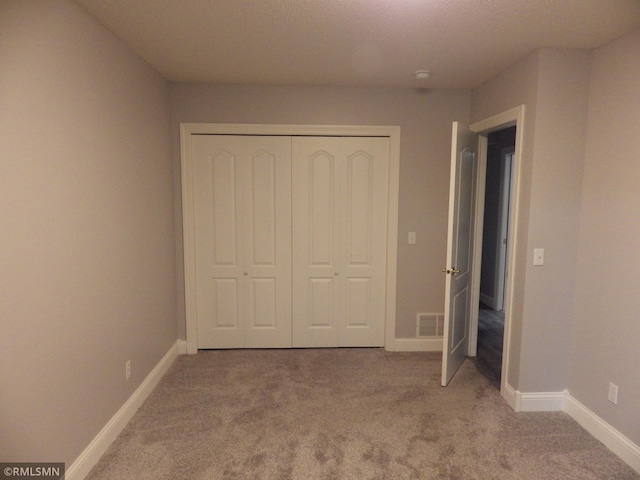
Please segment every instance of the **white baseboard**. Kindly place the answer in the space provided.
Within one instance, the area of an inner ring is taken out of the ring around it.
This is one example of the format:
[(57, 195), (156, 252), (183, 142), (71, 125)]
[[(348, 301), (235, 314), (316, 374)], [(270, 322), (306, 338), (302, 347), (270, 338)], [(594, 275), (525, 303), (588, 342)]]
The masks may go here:
[(81, 454), (66, 471), (65, 479), (70, 480), (83, 480), (124, 428), (142, 404), (146, 399), (177, 357), (180, 349), (180, 340), (173, 345), (126, 402), (109, 421)]
[(178, 339), (177, 341), (178, 355), (183, 355), (187, 354), (187, 344), (186, 340)]
[(519, 402), (518, 392), (511, 387), (511, 385), (505, 382), (504, 387), (501, 391), (502, 396), (506, 402), (514, 411), (518, 412), (520, 407)]
[(531, 392), (527, 393), (516, 391), (516, 411), (528, 412), (547, 411), (562, 411), (565, 403), (565, 392)]
[(632, 468), (640, 474), (640, 446), (637, 445), (569, 394), (569, 392), (565, 390), (565, 400), (564, 411), (567, 413), (592, 435), (606, 446)]
[(561, 392), (535, 392), (525, 393), (514, 390), (506, 384), (503, 396), (509, 405), (516, 411), (525, 411), (529, 412), (540, 411), (563, 411), (569, 415), (580, 425), (636, 471), (640, 474), (640, 447), (633, 442), (577, 400), (571, 396), (568, 390)]
[(441, 352), (443, 348), (442, 346), (443, 338), (437, 338), (433, 339), (427, 338), (397, 338), (389, 345), (385, 345), (385, 349), (389, 351), (402, 352)]
[(565, 398), (564, 392), (534, 392), (524, 393), (514, 389), (506, 382), (501, 394), (507, 403), (514, 411), (519, 412), (554, 411), (559, 411), (563, 410)]

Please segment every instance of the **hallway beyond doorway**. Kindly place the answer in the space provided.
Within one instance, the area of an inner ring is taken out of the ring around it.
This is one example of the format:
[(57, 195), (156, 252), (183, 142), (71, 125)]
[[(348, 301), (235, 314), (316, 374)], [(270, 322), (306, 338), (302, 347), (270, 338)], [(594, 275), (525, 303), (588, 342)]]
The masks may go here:
[(479, 304), (478, 329), (477, 356), (472, 359), (477, 368), (496, 388), (500, 389), (502, 362), (503, 339), (504, 335), (504, 311), (497, 311), (492, 309), (483, 303)]

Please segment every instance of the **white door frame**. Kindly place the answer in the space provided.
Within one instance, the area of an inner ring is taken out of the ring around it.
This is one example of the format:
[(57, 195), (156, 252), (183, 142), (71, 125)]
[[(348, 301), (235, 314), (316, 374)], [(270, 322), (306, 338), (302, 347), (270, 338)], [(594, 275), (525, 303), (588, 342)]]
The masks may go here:
[(495, 272), (494, 287), (496, 292), (495, 297), (496, 310), (504, 310), (505, 276), (507, 265), (507, 261), (509, 230), (508, 225), (510, 206), (512, 176), (511, 175), (513, 160), (515, 153), (514, 147), (502, 148), (500, 159), (500, 193), (499, 214), (498, 243), (496, 251), (498, 252)]
[(180, 123), (181, 147), (181, 170), (185, 296), (187, 353), (192, 354), (197, 353), (198, 348), (197, 335), (195, 265), (195, 233), (192, 156), (190, 140), (191, 135), (206, 134), (235, 135), (275, 135), (298, 136), (368, 136), (389, 137), (390, 146), (389, 157), (389, 187), (387, 233), (385, 321), (385, 348), (392, 349), (395, 339), (396, 289), (398, 220), (399, 176), (400, 154), (400, 126), (309, 125), (184, 123)]
[[(516, 405), (515, 390), (508, 382), (510, 363), (510, 351), (512, 326), (515, 267), (518, 249), (517, 239), (520, 226), (519, 222), (523, 140), (524, 140), (524, 128), (525, 106), (522, 105), (470, 125), (471, 130), (479, 134), (479, 165), (476, 204), (480, 207), (476, 209), (475, 236), (473, 257), (474, 265), (474, 278), (472, 294), (472, 305), (479, 305), (482, 244), (482, 235), (487, 155), (488, 133), (516, 125), (515, 148), (512, 167), (512, 187), (510, 195), (509, 230), (509, 236), (510, 242), (507, 261), (507, 277), (505, 289), (505, 320), (500, 391), (502, 396), (513, 409)], [(475, 355), (477, 350), (478, 312), (476, 307), (472, 309), (469, 348), (470, 355)]]

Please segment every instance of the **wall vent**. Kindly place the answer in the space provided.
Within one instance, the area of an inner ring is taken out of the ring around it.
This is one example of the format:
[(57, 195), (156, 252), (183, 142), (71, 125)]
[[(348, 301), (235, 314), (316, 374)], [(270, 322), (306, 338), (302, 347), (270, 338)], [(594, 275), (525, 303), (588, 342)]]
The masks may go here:
[(443, 335), (444, 313), (417, 313), (416, 330), (416, 337), (442, 337)]

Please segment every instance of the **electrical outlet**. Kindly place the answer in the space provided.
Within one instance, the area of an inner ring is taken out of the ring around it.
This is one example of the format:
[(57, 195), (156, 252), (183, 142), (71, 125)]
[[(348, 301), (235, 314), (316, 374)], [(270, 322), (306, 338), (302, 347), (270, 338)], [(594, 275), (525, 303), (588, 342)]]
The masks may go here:
[(128, 381), (130, 379), (131, 373), (131, 362), (132, 361), (128, 360), (125, 365), (125, 379)]
[(612, 403), (617, 405), (618, 390), (618, 386), (610, 382), (609, 384), (608, 399)]

